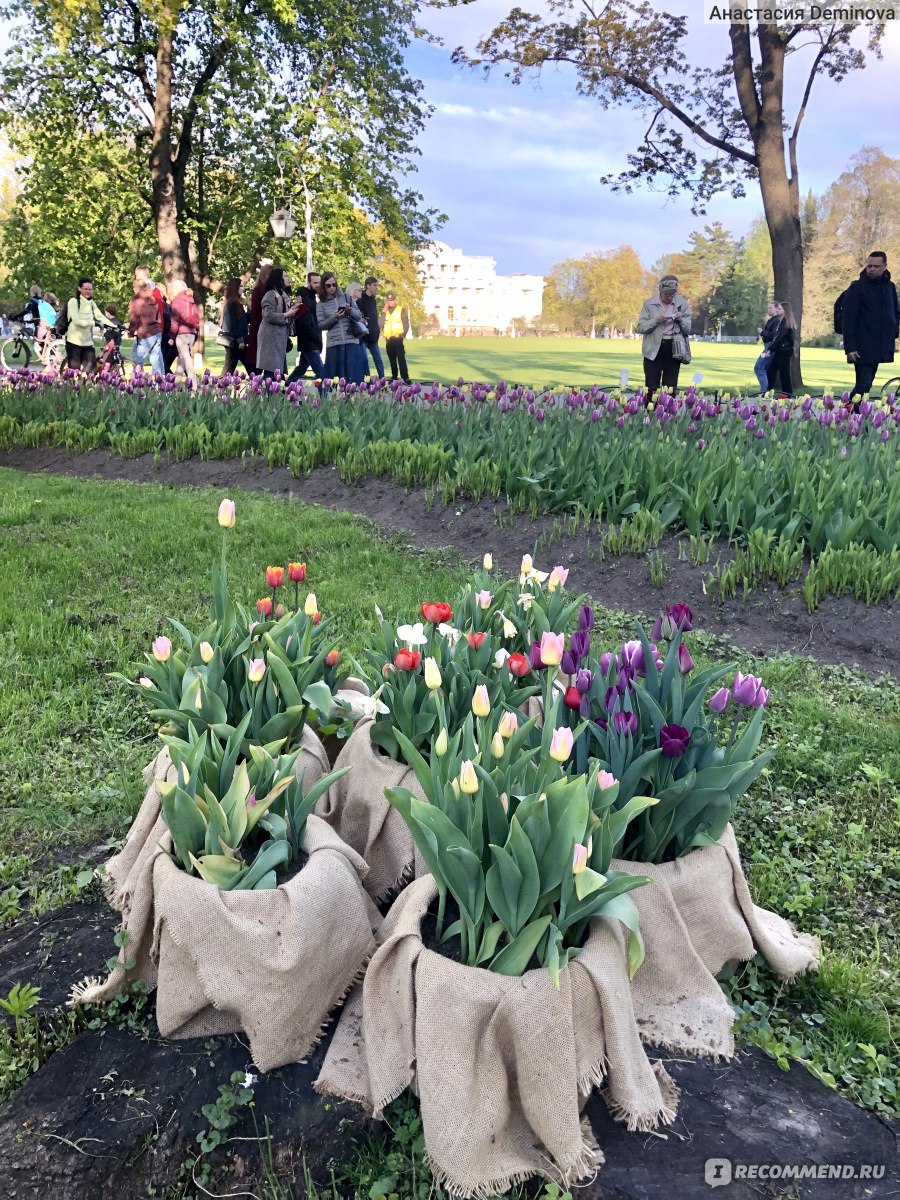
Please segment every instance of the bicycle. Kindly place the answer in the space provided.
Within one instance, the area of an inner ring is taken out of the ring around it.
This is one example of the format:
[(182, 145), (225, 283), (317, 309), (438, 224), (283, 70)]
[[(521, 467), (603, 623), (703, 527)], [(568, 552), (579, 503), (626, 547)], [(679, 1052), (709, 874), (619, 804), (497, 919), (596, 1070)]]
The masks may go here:
[(46, 367), (52, 367), (58, 370), (65, 364), (66, 355), (64, 339), (55, 337), (48, 329), (43, 347), (36, 341), (34, 329), (28, 329), (22, 324), (17, 324), (14, 328), (14, 333), (0, 344), (0, 360), (6, 369), (12, 371), (24, 371), (29, 369), (33, 358)]
[(97, 373), (103, 374), (118, 370), (124, 371), (125, 361), (122, 356), (120, 344), (121, 335), (127, 331), (128, 325), (119, 323), (116, 327), (119, 335), (119, 342), (114, 336), (109, 336), (105, 344), (98, 354), (96, 368)]

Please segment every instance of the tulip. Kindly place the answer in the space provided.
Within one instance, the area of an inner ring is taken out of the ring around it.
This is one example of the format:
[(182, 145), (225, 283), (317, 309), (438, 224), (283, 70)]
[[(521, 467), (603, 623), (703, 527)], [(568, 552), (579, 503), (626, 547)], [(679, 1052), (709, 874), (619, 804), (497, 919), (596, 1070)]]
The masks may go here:
[(607, 712), (613, 712), (616, 708), (618, 702), (619, 694), (617, 687), (611, 686), (606, 689), (604, 697), (604, 706)]
[(518, 631), (514, 623), (511, 621), (504, 615), (502, 619), (503, 621), (503, 637), (507, 639), (515, 637)]
[(614, 713), (613, 722), (615, 732), (621, 736), (628, 734), (633, 736), (637, 731), (638, 726), (636, 715), (632, 712), (618, 711)]
[(433, 748), (434, 753), (439, 759), (447, 753), (449, 742), (448, 736), (446, 728), (442, 727), (438, 736), (434, 743)]
[(517, 730), (518, 726), (518, 722), (514, 712), (507, 710), (501, 717), (498, 727), (498, 731), (503, 738), (509, 738), (513, 736)]
[(398, 626), (396, 633), (398, 642), (402, 642), (411, 648), (417, 645), (423, 645), (427, 643), (427, 638), (424, 632), (424, 628), (421, 622)]
[(720, 714), (729, 706), (731, 699), (731, 690), (721, 686), (713, 695), (708, 702), (708, 707), (715, 713)]
[(683, 641), (678, 648), (677, 654), (678, 666), (681, 673), (685, 675), (694, 669), (694, 664), (688, 648)]
[(692, 623), (693, 615), (689, 605), (683, 602), (678, 602), (671, 607), (671, 609), (667, 608), (667, 612), (674, 624), (676, 628), (684, 632), (692, 631), (693, 627)]
[(762, 684), (761, 678), (750, 675), (743, 675), (737, 671), (733, 684), (733, 695), (736, 703), (747, 707), (760, 707), (757, 703), (757, 696)]
[(541, 648), (539, 643), (533, 643), (529, 652), (529, 660), (531, 668), (535, 670), (545, 670), (547, 665), (544, 662), (541, 655)]
[(404, 648), (397, 651), (394, 661), (394, 666), (401, 670), (408, 671), (416, 670), (419, 666), (421, 661), (421, 653)]
[(260, 658), (251, 659), (249, 663), (248, 678), (251, 683), (257, 683), (261, 681), (266, 671), (266, 665), (264, 659)]
[(498, 730), (493, 736), (491, 743), (491, 755), (496, 759), (502, 758), (505, 752), (505, 745), (504, 740)]
[(229, 529), (234, 527), (236, 518), (235, 509), (235, 503), (228, 499), (223, 499), (219, 505), (217, 518), (219, 525), (223, 528)]
[(304, 607), (304, 612), (307, 617), (314, 617), (318, 610), (317, 600), (314, 593), (309, 593), (306, 599)]
[(569, 573), (568, 569), (558, 565), (552, 569), (547, 583), (548, 591), (552, 593), (559, 587), (565, 585)]
[(559, 762), (565, 762), (571, 755), (574, 743), (573, 731), (567, 727), (561, 727), (553, 730), (549, 751), (550, 757)]
[(145, 676), (141, 676), (139, 680), (140, 686), (151, 689), (155, 687), (154, 682), (149, 678)]
[(305, 581), (307, 569), (305, 562), (293, 562), (288, 564), (288, 576), (291, 581), (297, 583)]
[(431, 624), (436, 625), (448, 622), (453, 615), (452, 609), (450, 605), (444, 602), (425, 602), (421, 608), (421, 614), (425, 621)]
[(573, 685), (566, 688), (564, 695), (564, 705), (572, 711), (579, 711), (581, 706), (582, 695), (576, 686)]
[(504, 813), (508, 813), (509, 805), (508, 794), (504, 792), (500, 794), (499, 800)]
[(312, 623), (315, 627), (320, 623), (321, 619), (321, 612), (317, 609), (312, 618)]
[(691, 734), (687, 729), (676, 724), (668, 724), (661, 727), (660, 732), (660, 745), (664, 756), (670, 758), (680, 758), (686, 752), (691, 740)]
[(605, 677), (608, 676), (612, 662), (612, 655), (608, 652), (604, 652), (600, 658), (600, 666), (601, 672)]
[(580, 610), (578, 621), (578, 630), (584, 632), (589, 632), (593, 630), (595, 621), (592, 607), (586, 603)]
[(492, 554), (489, 552), (484, 554), (483, 561), (483, 569), (488, 572), (492, 571), (493, 567), (493, 563)]
[(486, 633), (484, 632), (468, 632), (466, 636), (469, 647), (475, 650), (479, 650), (485, 639)]
[(558, 666), (561, 662), (565, 647), (565, 635), (561, 633), (545, 632), (542, 636), (540, 644), (540, 654), (542, 662), (547, 666)]
[(211, 644), (207, 641), (200, 642), (199, 650), (202, 661), (207, 664), (211, 661), (214, 655), (214, 650)]
[(284, 584), (285, 569), (280, 566), (270, 566), (266, 567), (266, 580), (268, 587), (275, 589), (279, 588)]
[(333, 668), (338, 665), (340, 658), (340, 653), (335, 649), (330, 650), (325, 657), (325, 662), (328, 667)]
[(590, 648), (590, 636), (588, 632), (584, 630), (577, 630), (572, 635), (570, 641), (571, 650), (579, 662), (588, 656)]
[(523, 678), (530, 673), (531, 666), (527, 658), (522, 653), (512, 653), (507, 660), (506, 665), (511, 675), (519, 679)]
[(471, 704), (472, 710), (476, 717), (485, 718), (489, 715), (491, 707), (490, 700), (486, 685), (481, 684), (477, 687), (473, 696)]
[(258, 626), (259, 622), (257, 621), (251, 621), (248, 625), (248, 632), (252, 634), (253, 630)]
[(581, 844), (575, 844), (573, 851), (573, 863), (572, 868), (573, 874), (580, 874), (587, 868), (588, 854), (587, 847)]
[(575, 683), (577, 689), (580, 694), (584, 695), (590, 690), (593, 680), (593, 676), (591, 671), (587, 669), (581, 669), (577, 671)]
[(598, 774), (597, 780), (600, 790), (605, 791), (617, 785), (617, 780), (613, 774), (605, 770), (601, 770)]
[(759, 708), (767, 706), (769, 702), (770, 691), (761, 685), (757, 691), (757, 695), (753, 707)]
[(152, 644), (152, 650), (153, 656), (158, 662), (163, 663), (169, 660), (171, 653), (171, 642), (168, 637), (161, 635), (154, 640)]
[(533, 557), (529, 554), (525, 554), (522, 558), (520, 568), (520, 576), (528, 577), (533, 570)]
[(424, 679), (427, 687), (431, 690), (440, 689), (442, 682), (442, 676), (437, 661), (434, 657), (427, 657), (424, 662)]
[(273, 608), (273, 604), (270, 597), (263, 597), (257, 600), (256, 606), (258, 614), (265, 619), (272, 615)]
[(510, 655), (506, 649), (501, 647), (495, 653), (492, 664), (495, 669), (502, 669)]
[(577, 660), (571, 648), (563, 653), (560, 665), (561, 672), (565, 675), (570, 676), (574, 675), (577, 669)]
[(492, 595), (488, 590), (483, 590), (475, 593), (475, 598), (479, 605), (479, 606), (483, 611), (488, 609), (492, 601)]
[(463, 760), (459, 778), (459, 785), (460, 789), (463, 793), (471, 795), (477, 793), (479, 789), (479, 783), (473, 762), (470, 760)]

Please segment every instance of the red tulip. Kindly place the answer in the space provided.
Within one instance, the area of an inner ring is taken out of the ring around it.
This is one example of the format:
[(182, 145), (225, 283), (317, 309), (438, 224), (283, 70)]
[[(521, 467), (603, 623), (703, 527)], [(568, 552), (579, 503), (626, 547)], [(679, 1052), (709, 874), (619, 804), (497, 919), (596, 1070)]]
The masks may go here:
[(479, 650), (484, 641), (486, 636), (485, 632), (470, 632), (466, 635), (468, 644), (473, 650)]
[(267, 618), (272, 614), (273, 608), (273, 603), (271, 597), (265, 597), (258, 599), (256, 606), (258, 614), (263, 618)]
[(564, 705), (571, 710), (576, 711), (580, 708), (582, 697), (576, 686), (572, 685), (567, 688), (564, 695)]
[(335, 648), (334, 650), (329, 651), (325, 658), (325, 662), (327, 666), (332, 668), (336, 666), (340, 659), (340, 654)]
[(398, 669), (408, 671), (416, 670), (419, 666), (421, 661), (421, 652), (402, 648), (397, 653), (394, 660), (394, 664)]
[(531, 671), (531, 666), (527, 658), (522, 653), (512, 653), (507, 660), (507, 665), (508, 669), (513, 676), (520, 679), (525, 677)]
[(266, 582), (269, 587), (276, 589), (283, 585), (285, 572), (284, 568), (280, 566), (270, 566), (266, 567)]
[(437, 625), (448, 622), (451, 618), (453, 614), (451, 606), (444, 602), (425, 602), (421, 608), (421, 614), (424, 620), (432, 624)]
[(321, 612), (317, 610), (312, 618), (312, 622), (314, 626), (319, 625), (321, 618)]
[(292, 562), (288, 564), (288, 576), (291, 581), (297, 583), (303, 582), (306, 578), (306, 566), (305, 562)]

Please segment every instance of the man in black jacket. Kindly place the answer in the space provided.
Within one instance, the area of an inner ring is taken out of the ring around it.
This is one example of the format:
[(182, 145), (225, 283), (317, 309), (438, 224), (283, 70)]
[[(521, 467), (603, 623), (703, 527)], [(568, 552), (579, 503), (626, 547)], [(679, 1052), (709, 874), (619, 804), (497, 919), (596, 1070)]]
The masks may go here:
[(367, 324), (369, 331), (368, 335), (362, 339), (365, 346), (371, 356), (378, 378), (385, 378), (384, 365), (378, 344), (380, 336), (379, 317), (375, 296), (377, 292), (378, 282), (374, 277), (368, 277), (365, 281), (364, 290), (358, 301), (358, 306)]
[(297, 340), (298, 357), (295, 367), (287, 377), (286, 383), (290, 383), (304, 376), (309, 366), (317, 379), (324, 379), (325, 373), (323, 361), (321, 356), (323, 341), (316, 314), (321, 277), (319, 273), (311, 272), (307, 274), (307, 287), (301, 287), (298, 292), (298, 297), (303, 303), (304, 307), (294, 319), (294, 334)]
[(871, 389), (879, 364), (894, 362), (895, 343), (900, 333), (900, 303), (887, 266), (886, 254), (880, 250), (870, 254), (858, 280), (854, 281), (844, 294), (842, 321), (843, 347), (848, 361), (855, 366), (856, 382), (850, 397), (867, 395)]

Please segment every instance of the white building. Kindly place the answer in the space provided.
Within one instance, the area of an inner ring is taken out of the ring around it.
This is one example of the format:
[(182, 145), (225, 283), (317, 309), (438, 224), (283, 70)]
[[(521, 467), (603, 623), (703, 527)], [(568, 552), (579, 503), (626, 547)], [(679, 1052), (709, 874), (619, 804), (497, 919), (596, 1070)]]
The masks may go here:
[(498, 276), (494, 257), (468, 255), (440, 241), (433, 241), (420, 251), (420, 273), (423, 279), (423, 302), (426, 316), (436, 320), (442, 332), (495, 332), (503, 334), (518, 331), (515, 325), (532, 321), (541, 315), (544, 278), (537, 275), (519, 274)]

